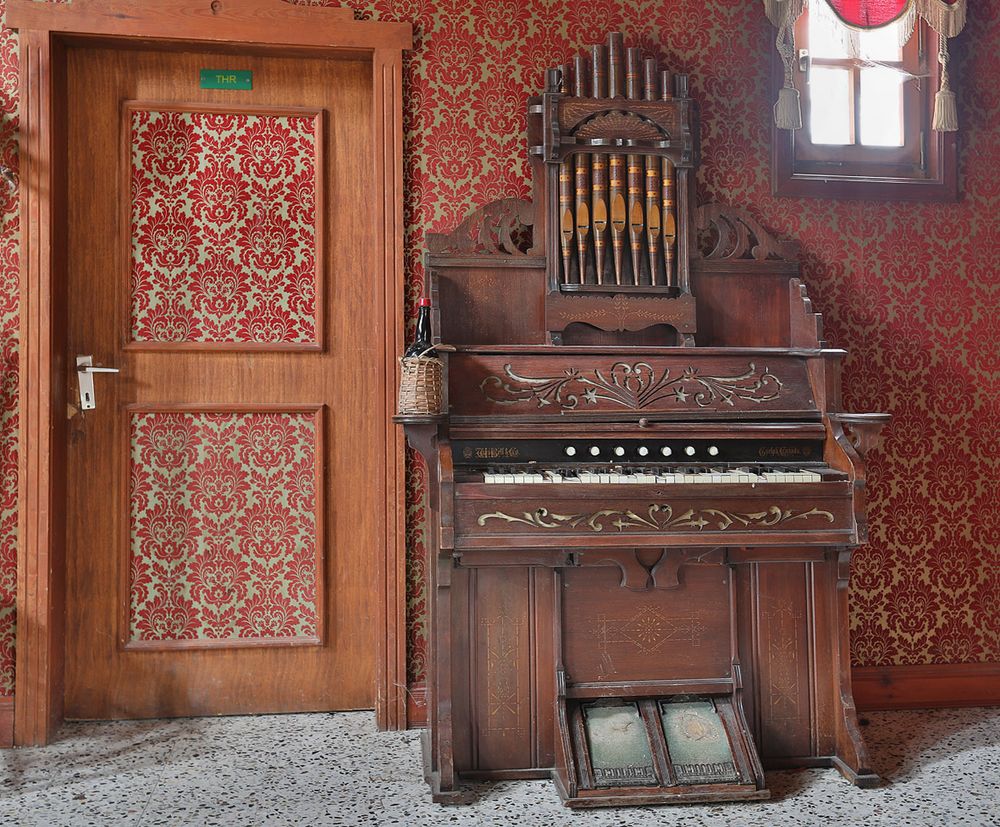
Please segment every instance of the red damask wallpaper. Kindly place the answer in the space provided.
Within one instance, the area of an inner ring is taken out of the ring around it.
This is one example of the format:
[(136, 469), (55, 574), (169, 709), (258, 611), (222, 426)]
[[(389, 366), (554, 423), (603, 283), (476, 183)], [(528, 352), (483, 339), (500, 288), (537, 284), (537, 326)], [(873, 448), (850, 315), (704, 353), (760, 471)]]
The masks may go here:
[(316, 343), (316, 166), (318, 117), (167, 111), (132, 110), (131, 115), (131, 207), (132, 233), (131, 336), (138, 342)]
[(131, 581), (130, 643), (170, 643), (178, 641), (201, 641), (318, 638), (317, 595), (317, 502), (316, 498), (318, 415), (314, 413), (170, 413), (150, 411), (131, 415), (130, 509)]
[[(803, 242), (805, 276), (832, 343), (850, 349), (845, 394), (853, 410), (887, 410), (895, 415), (883, 449), (870, 466), (872, 543), (856, 555), (852, 592), (853, 660), (862, 665), (1000, 661), (1000, 319), (1000, 225), (995, 216), (1000, 194), (1000, 6), (974, 3), (967, 29), (953, 44), (953, 75), (959, 98), (962, 202), (952, 205), (777, 199), (770, 196), (769, 161), (772, 97), (768, 85), (773, 35), (758, 1), (738, 0), (351, 0), (362, 16), (414, 22), (418, 46), (405, 62), (405, 166), (406, 266), (410, 299), (417, 296), (424, 233), (451, 230), (472, 208), (504, 195), (528, 196), (524, 130), (524, 98), (540, 89), (543, 71), (614, 29), (677, 71), (690, 72), (692, 93), (701, 103), (703, 167), (698, 180), (701, 197), (746, 206), (772, 230)], [(0, 507), (2, 605), (12, 604), (14, 583), (14, 432), (16, 428), (16, 200), (3, 190), (4, 239), (0, 252), (4, 286), (0, 316), (3, 334), (3, 489)], [(413, 467), (406, 501), (411, 558), (409, 595), (411, 680), (424, 674), (424, 472)], [(11, 34), (2, 33), (3, 162), (15, 161), (16, 57)], [(12, 609), (0, 614), (3, 687), (11, 689)]]

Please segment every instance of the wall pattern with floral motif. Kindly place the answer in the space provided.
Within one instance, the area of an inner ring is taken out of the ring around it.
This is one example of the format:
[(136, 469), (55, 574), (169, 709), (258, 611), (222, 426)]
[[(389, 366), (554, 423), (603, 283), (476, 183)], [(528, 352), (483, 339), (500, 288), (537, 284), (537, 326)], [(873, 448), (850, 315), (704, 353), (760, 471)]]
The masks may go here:
[[(758, 3), (735, 0), (351, 0), (362, 17), (414, 22), (418, 47), (407, 57), (404, 83), (406, 267), (409, 298), (417, 297), (424, 233), (450, 230), (473, 208), (505, 195), (529, 196), (524, 129), (524, 98), (540, 89), (543, 71), (615, 30), (674, 70), (690, 72), (692, 95), (701, 102), (703, 166), (698, 180), (701, 198), (745, 205), (772, 230), (803, 242), (804, 274), (832, 344), (850, 349), (845, 387), (850, 410), (886, 410), (894, 414), (882, 452), (869, 463), (871, 543), (856, 554), (851, 597), (854, 661), (861, 665), (1000, 662), (1000, 363), (1000, 224), (995, 218), (1000, 186), (1000, 6), (974, 3), (967, 29), (953, 44), (953, 75), (959, 96), (961, 202), (953, 205), (778, 199), (770, 196), (769, 165), (772, 97), (768, 87), (773, 34)], [(0, 498), (1, 603), (10, 605), (14, 586), (13, 434), (16, 428), (16, 200), (1, 191), (4, 234), (0, 260), (4, 289), (0, 314), (3, 336), (3, 489)], [(408, 537), (411, 556), (408, 597), (411, 681), (421, 680), (425, 670), (424, 473), (414, 464), (407, 493)], [(15, 157), (16, 57), (11, 35), (2, 33), (3, 162), (11, 164)], [(11, 688), (12, 610), (0, 609), (0, 657), (6, 662), (0, 687)]]
[(131, 414), (130, 529), (130, 643), (135, 643), (304, 638), (317, 638), (317, 502), (316, 498), (318, 415), (314, 413), (251, 412), (199, 413), (150, 411)]
[(140, 342), (316, 343), (316, 171), (318, 117), (136, 110), (131, 111), (131, 225), (132, 231), (131, 338)]

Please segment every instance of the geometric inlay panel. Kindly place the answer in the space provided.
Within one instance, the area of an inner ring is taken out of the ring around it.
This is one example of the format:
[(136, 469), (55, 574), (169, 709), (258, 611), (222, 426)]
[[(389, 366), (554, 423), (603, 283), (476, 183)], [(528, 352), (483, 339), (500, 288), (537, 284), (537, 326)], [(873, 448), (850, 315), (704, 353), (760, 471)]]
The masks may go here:
[(141, 412), (131, 413), (130, 484), (130, 581), (129, 644), (142, 646), (187, 642), (181, 645), (218, 645), (319, 637), (317, 586), (319, 579), (317, 490), (317, 459), (320, 422), (318, 412)]
[(305, 345), (317, 343), (317, 163), (319, 116), (166, 111), (129, 108), (131, 197), (130, 338), (133, 342)]

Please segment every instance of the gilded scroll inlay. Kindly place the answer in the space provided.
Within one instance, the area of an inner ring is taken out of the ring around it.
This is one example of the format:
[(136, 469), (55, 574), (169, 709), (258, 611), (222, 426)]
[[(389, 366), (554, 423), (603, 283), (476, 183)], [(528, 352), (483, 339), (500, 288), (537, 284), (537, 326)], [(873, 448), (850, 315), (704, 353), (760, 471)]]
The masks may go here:
[(814, 507), (800, 513), (774, 504), (761, 511), (745, 513), (713, 508), (689, 509), (676, 516), (673, 507), (665, 503), (654, 503), (649, 505), (644, 515), (632, 510), (605, 509), (582, 514), (557, 514), (544, 507), (517, 515), (498, 511), (480, 515), (477, 520), (478, 526), (485, 526), (488, 520), (496, 519), (511, 523), (519, 523), (542, 529), (578, 529), (602, 532), (609, 526), (621, 532), (628, 530), (647, 530), (660, 531), (689, 529), (719, 531), (725, 531), (733, 527), (750, 529), (774, 527), (798, 520), (806, 520), (813, 517), (823, 518), (830, 523), (834, 522), (834, 514)]
[[(487, 399), (500, 405), (511, 405), (534, 402), (540, 409), (554, 404), (563, 410), (575, 410), (582, 401), (590, 405), (605, 402), (636, 410), (649, 407), (659, 402), (671, 402), (679, 405), (705, 407), (720, 404), (735, 407), (739, 401), (758, 404), (779, 398), (783, 383), (765, 367), (759, 370), (753, 362), (748, 363), (746, 371), (733, 376), (701, 376), (697, 367), (687, 366), (675, 377), (667, 367), (660, 372), (647, 362), (616, 362), (608, 375), (599, 368), (587, 375), (575, 368), (567, 368), (562, 376), (540, 377), (523, 376), (515, 372), (511, 364), (504, 365), (503, 375), (488, 375), (480, 384), (480, 390)], [(507, 398), (493, 394), (504, 393)]]

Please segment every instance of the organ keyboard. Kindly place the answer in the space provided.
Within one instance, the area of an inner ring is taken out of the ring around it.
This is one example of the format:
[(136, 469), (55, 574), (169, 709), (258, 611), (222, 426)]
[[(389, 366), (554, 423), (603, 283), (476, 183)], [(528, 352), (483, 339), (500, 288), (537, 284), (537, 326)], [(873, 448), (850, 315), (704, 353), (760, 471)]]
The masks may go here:
[(534, 469), (526, 472), (512, 468), (490, 468), (474, 478), (487, 484), (608, 484), (737, 484), (822, 482), (828, 469), (812, 469), (787, 466), (763, 466), (759, 467), (741, 466), (670, 466), (631, 467), (615, 466), (604, 468), (591, 466), (553, 470)]
[(444, 354), (445, 406), (439, 416), (400, 416), (409, 441), (427, 463), (429, 640), (424, 768), (436, 802), (466, 801), (462, 780), (551, 777), (568, 807), (767, 798), (764, 767), (833, 766), (860, 787), (877, 784), (859, 731), (851, 693), (846, 598), (851, 550), (865, 539), (864, 460), (886, 416), (843, 413), (839, 380), (844, 351), (828, 348), (798, 272), (795, 244), (774, 240), (745, 209), (692, 203), (691, 177), (697, 164), (697, 111), (682, 74), (669, 83), (657, 67), (615, 37), (548, 75), (544, 95), (528, 101), (528, 140), (536, 202), (503, 199), (474, 212), (449, 235), (429, 235), (425, 271), (434, 310), (435, 339), (456, 346)]

